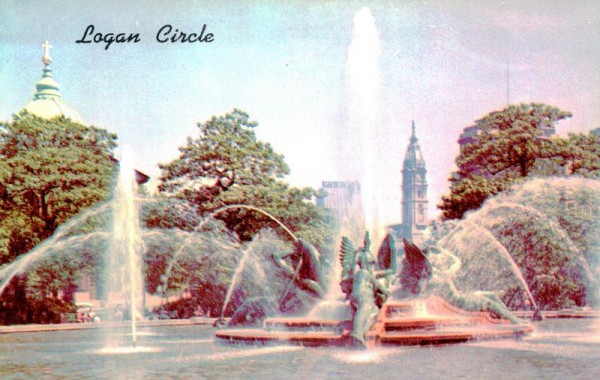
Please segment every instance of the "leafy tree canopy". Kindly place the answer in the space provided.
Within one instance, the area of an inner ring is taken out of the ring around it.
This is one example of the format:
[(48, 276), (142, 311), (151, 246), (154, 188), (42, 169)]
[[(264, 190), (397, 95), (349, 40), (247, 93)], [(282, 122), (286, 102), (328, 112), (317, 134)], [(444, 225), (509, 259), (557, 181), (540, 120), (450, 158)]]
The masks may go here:
[(577, 175), (588, 178), (596, 178), (600, 177), (600, 137), (592, 134), (578, 134), (570, 133), (568, 138), (554, 138), (552, 147), (553, 151), (553, 160), (556, 164), (566, 168), (570, 174)]
[(269, 185), (290, 172), (285, 162), (283, 156), (274, 152), (270, 144), (258, 141), (253, 129), (259, 124), (250, 120), (248, 114), (235, 108), (231, 113), (221, 116), (214, 116), (205, 123), (198, 124), (200, 131), (200, 137), (195, 139), (188, 138), (187, 145), (179, 148), (181, 154), (178, 160), (160, 166), (162, 173), (159, 190), (171, 193), (176, 193), (208, 208), (224, 205), (218, 197), (222, 192), (235, 185)]
[(516, 175), (520, 177), (527, 176), (540, 158), (545, 158), (554, 151), (549, 149), (551, 142), (544, 134), (549, 130), (553, 130), (556, 122), (572, 116), (569, 112), (562, 111), (558, 108), (541, 104), (533, 103), (529, 104), (512, 105), (500, 112), (494, 112), (477, 121), (475, 126), (479, 127), (480, 133), (474, 137), (473, 143), (467, 145), (462, 153), (457, 159), (460, 177), (464, 177), (476, 172), (486, 176), (497, 177), (501, 176), (508, 177)]
[(444, 219), (461, 219), (466, 211), (478, 209), (488, 197), (511, 187), (515, 182), (532, 175), (552, 175), (573, 174), (596, 177), (600, 172), (600, 145), (596, 136), (582, 135), (571, 135), (567, 138), (550, 137), (555, 125), (559, 121), (572, 116), (570, 112), (563, 111), (555, 107), (537, 103), (512, 105), (501, 111), (491, 113), (475, 123), (478, 132), (470, 143), (464, 146), (456, 161), (458, 169), (451, 181), (451, 193), (443, 196), (440, 207)]
[[(0, 212), (3, 217), (0, 223), (0, 238), (7, 239), (12, 236), (14, 243), (25, 242), (28, 247), (23, 246), (15, 247), (24, 252), (37, 242), (51, 235), (58, 225), (74, 215), (80, 210), (106, 197), (114, 168), (112, 152), (116, 144), (116, 135), (109, 133), (105, 130), (91, 126), (87, 127), (62, 117), (48, 120), (23, 112), (8, 122), (0, 123)], [(4, 251), (5, 256), (11, 253)]]
[[(188, 138), (187, 144), (180, 148), (181, 156), (168, 164), (160, 165), (162, 171), (160, 191), (177, 195), (199, 206), (200, 212), (211, 212), (227, 205), (240, 204), (254, 206), (263, 209), (280, 220), (300, 237), (306, 238), (318, 245), (325, 244), (329, 220), (325, 212), (309, 201), (316, 191), (308, 188), (300, 189), (291, 187), (281, 179), (290, 172), (283, 156), (275, 152), (269, 143), (262, 142), (257, 139), (254, 130), (257, 126), (256, 122), (250, 120), (248, 114), (235, 108), (233, 111), (222, 116), (215, 116), (204, 123), (198, 124), (200, 134), (198, 138)], [(267, 217), (255, 211), (242, 209), (231, 209), (219, 214), (229, 228), (233, 230), (244, 240), (248, 240), (260, 229), (267, 227), (279, 228)]]

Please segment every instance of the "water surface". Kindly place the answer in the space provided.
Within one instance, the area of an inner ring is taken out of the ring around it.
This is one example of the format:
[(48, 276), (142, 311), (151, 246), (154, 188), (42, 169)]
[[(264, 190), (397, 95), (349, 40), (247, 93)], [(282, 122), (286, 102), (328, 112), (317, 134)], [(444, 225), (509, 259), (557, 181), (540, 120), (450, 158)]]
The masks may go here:
[[(204, 326), (156, 327), (140, 329), (136, 349), (126, 346), (119, 349), (105, 349), (105, 333), (100, 330), (83, 330), (31, 333), (0, 334), (0, 379), (57, 378), (163, 379), (167, 378), (200, 379), (278, 378), (293, 379), (445, 379), (449, 378), (492, 379), (591, 379), (600, 377), (600, 336), (594, 320), (548, 320), (538, 324), (536, 333), (521, 340), (486, 341), (438, 347), (385, 347), (365, 352), (359, 352), (334, 348), (308, 348), (286, 345), (267, 346), (231, 345), (214, 339), (215, 328)], [(127, 332), (122, 330), (123, 340), (127, 340)]]

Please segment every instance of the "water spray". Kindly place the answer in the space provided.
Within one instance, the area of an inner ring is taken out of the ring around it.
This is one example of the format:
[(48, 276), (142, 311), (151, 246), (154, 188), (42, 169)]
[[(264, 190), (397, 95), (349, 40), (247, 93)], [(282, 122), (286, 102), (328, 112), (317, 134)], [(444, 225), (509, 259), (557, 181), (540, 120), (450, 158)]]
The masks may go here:
[(291, 230), (275, 217), (269, 213), (257, 207), (241, 204), (231, 204), (233, 205), (228, 205), (220, 208), (212, 212), (210, 215), (214, 216), (220, 213), (231, 209), (240, 208), (256, 211), (268, 217), (279, 225), (283, 230), (287, 232), (295, 243), (298, 239), (291, 231)]

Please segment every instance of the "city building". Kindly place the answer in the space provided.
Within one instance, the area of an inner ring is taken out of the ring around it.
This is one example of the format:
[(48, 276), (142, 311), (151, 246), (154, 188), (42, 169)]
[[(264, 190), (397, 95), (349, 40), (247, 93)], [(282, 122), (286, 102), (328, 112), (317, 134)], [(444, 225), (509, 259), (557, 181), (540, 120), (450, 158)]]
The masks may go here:
[[(403, 163), (402, 174), (403, 179), (401, 188), (402, 198), (402, 223), (388, 226), (388, 230), (394, 237), (397, 242), (401, 242), (403, 238), (414, 242), (418, 245), (424, 241), (424, 231), (429, 223), (428, 212), (427, 183), (426, 176), (427, 172), (424, 159), (416, 136), (414, 120), (412, 126), (412, 132)], [(340, 222), (342, 229), (349, 230), (359, 235), (364, 233), (365, 219), (361, 200), (360, 185), (358, 181), (323, 181), (321, 190), (323, 195), (317, 199), (317, 205), (332, 210)]]
[(424, 231), (427, 227), (429, 223), (428, 212), (427, 183), (426, 175), (427, 173), (425, 162), (416, 136), (414, 120), (412, 123), (412, 132), (403, 164), (402, 173), (402, 224), (389, 226), (390, 231), (394, 236), (397, 242), (406, 239), (412, 241), (419, 246), (424, 241)]
[(316, 201), (317, 205), (331, 210), (337, 219), (341, 228), (346, 234), (359, 236), (363, 233), (365, 226), (365, 220), (362, 202), (361, 187), (359, 181), (323, 181), (321, 190), (322, 196), (318, 197)]
[(343, 215), (347, 213), (350, 205), (360, 202), (360, 185), (358, 181), (322, 181), (322, 189), (325, 193), (324, 196), (317, 198), (317, 205), (330, 209), (337, 215)]

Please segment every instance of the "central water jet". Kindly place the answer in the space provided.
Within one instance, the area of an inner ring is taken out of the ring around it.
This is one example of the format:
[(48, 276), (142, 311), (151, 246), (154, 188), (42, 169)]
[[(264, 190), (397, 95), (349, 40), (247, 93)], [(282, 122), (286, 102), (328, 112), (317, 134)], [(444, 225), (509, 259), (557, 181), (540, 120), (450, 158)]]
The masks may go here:
[(350, 210), (347, 217), (340, 221), (342, 233), (357, 240), (365, 228), (373, 233), (375, 239), (380, 239), (383, 234), (380, 215), (382, 208), (380, 204), (381, 196), (376, 191), (375, 181), (380, 177), (381, 169), (374, 158), (379, 149), (377, 127), (379, 122), (380, 76), (379, 60), (380, 54), (379, 35), (370, 8), (364, 7), (354, 16), (351, 41), (348, 50), (345, 68), (345, 79), (344, 98), (342, 104), (342, 122), (336, 131), (333, 146), (336, 156), (336, 174), (345, 181), (360, 181), (361, 204), (352, 205), (362, 210)]
[(133, 347), (137, 346), (137, 321), (143, 314), (144, 281), (142, 275), (142, 262), (141, 258), (142, 242), (136, 200), (138, 190), (133, 162), (133, 154), (127, 146), (123, 148), (118, 177), (113, 200), (113, 236), (109, 244), (108, 265), (106, 270), (108, 289), (108, 304), (112, 306), (115, 304), (119, 307), (124, 306), (128, 309), (131, 322), (131, 334)]

